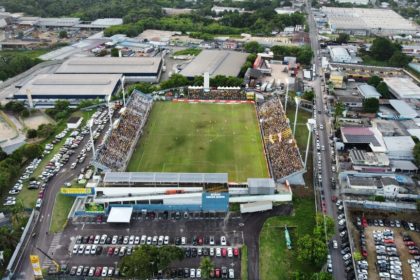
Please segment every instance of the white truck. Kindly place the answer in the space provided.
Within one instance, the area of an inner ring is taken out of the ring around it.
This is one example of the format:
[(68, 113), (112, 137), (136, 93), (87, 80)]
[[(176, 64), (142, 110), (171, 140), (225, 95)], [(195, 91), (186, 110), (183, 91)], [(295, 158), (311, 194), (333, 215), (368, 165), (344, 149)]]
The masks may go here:
[(264, 212), (262, 211), (272, 210), (273, 206), (272, 201), (257, 201), (259, 202), (245, 203), (240, 205), (240, 212), (243, 213)]

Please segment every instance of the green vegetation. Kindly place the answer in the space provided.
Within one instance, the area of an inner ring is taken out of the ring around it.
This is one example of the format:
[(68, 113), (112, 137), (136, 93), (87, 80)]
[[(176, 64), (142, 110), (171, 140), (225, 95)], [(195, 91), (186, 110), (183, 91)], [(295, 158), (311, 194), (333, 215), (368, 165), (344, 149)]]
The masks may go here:
[(311, 60), (313, 56), (313, 52), (309, 46), (298, 47), (294, 46), (283, 46), (277, 45), (279, 46), (274, 46), (270, 49), (272, 50), (274, 55), (274, 59), (282, 59), (286, 56), (294, 56), (297, 58), (297, 62), (305, 65), (309, 65), (311, 64)]
[(336, 39), (336, 42), (340, 44), (344, 44), (349, 42), (348, 41), (350, 40), (350, 35), (345, 33), (340, 33)]
[(393, 42), (389, 39), (384, 37), (376, 37), (373, 41), (369, 51), (361, 50), (361, 55), (365, 64), (368, 64), (376, 66), (382, 66), (403, 67), (407, 66), (409, 62), (413, 59), (402, 53), (402, 48), (400, 44)]
[(56, 233), (62, 231), (67, 221), (67, 218), (74, 201), (75, 197), (65, 196), (60, 193), (57, 193), (52, 214), (50, 229), (50, 232)]
[(368, 98), (363, 100), (363, 108), (364, 112), (369, 113), (374, 113), (378, 112), (379, 108), (379, 100), (375, 98)]
[(385, 83), (381, 77), (374, 75), (368, 79), (367, 83), (372, 86), (375, 87), (378, 92), (379, 93), (381, 94), (381, 98), (388, 99), (391, 97), (387, 84)]
[(245, 43), (244, 47), (245, 51), (249, 53), (254, 54), (260, 53), (264, 51), (264, 47), (259, 44), (259, 43), (255, 41), (253, 41)]
[(250, 177), (268, 177), (268, 172), (261, 142), (261, 138), (253, 105), (247, 104), (194, 104), (159, 102), (154, 105), (144, 133), (128, 166), (128, 171), (184, 172), (228, 172), (230, 181), (243, 182)]
[(173, 53), (174, 56), (185, 55), (190, 55), (197, 56), (200, 52), (201, 54), (202, 49), (198, 48), (187, 48), (189, 49), (180, 50)]
[(178, 260), (182, 260), (184, 257), (184, 251), (182, 248), (175, 246), (167, 246), (159, 247), (147, 245), (143, 245), (136, 248), (132, 255), (123, 257), (119, 265), (123, 274), (128, 277), (132, 278), (134, 277), (138, 279), (148, 279), (155, 275), (159, 270), (165, 270), (169, 266), (171, 262)]
[(46, 53), (51, 51), (51, 48), (41, 48), (43, 49), (27, 50), (4, 50), (0, 51), (0, 56), (6, 55), (11, 56), (20, 56), (20, 55), (28, 57), (32, 59), (36, 59), (40, 56)]
[(414, 147), (413, 151), (415, 159), (417, 165), (420, 165), (420, 141), (417, 141)]
[(248, 280), (248, 250), (246, 245), (243, 245), (241, 249), (241, 275), (240, 279), (244, 280)]
[(294, 248), (298, 239), (303, 236), (309, 234), (313, 234), (313, 230), (315, 226), (315, 211), (313, 198), (298, 198), (294, 200), (294, 214), (291, 216), (281, 216), (269, 218), (265, 223), (260, 234), (260, 276), (262, 280), (269, 280), (290, 279), (290, 275), (294, 272), (300, 272), (311, 273), (319, 271), (319, 267), (314, 266), (307, 262), (303, 262), (298, 259), (298, 254), (296, 248), (289, 250), (287, 248), (284, 233), (284, 228), (287, 224), (291, 239)]
[(202, 273), (202, 277), (205, 279), (208, 279), (210, 276), (211, 270), (212, 272), (214, 268), (214, 264), (210, 258), (211, 257), (202, 257), (200, 261), (200, 268)]
[(27, 70), (40, 62), (41, 62), (41, 59), (33, 58), (27, 55), (17, 52), (6, 52), (2, 51), (0, 54), (0, 81), (4, 81), (11, 77), (13, 77)]

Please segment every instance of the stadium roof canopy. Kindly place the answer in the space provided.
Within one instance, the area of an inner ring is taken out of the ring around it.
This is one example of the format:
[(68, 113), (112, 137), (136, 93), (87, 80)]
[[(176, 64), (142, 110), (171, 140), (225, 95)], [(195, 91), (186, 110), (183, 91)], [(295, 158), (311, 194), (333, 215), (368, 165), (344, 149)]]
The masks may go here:
[(203, 50), (200, 54), (191, 61), (179, 74), (188, 77), (202, 76), (204, 72), (209, 72), (210, 76), (213, 77), (217, 75), (233, 76), (237, 77), (239, 73), (242, 66), (245, 62), (248, 54), (239, 52), (222, 50)]
[(162, 58), (158, 57), (84, 57), (82, 58), (72, 58), (66, 61), (57, 69), (56, 73), (61, 74), (79, 73), (92, 74), (96, 73), (99, 74), (137, 74), (141, 73), (148, 74), (158, 74)]
[(106, 183), (169, 183), (222, 183), (224, 184), (228, 182), (228, 173), (175, 173), (153, 172), (106, 172), (103, 181), (106, 185)]
[(110, 213), (109, 213), (107, 221), (109, 223), (130, 223), (131, 217), (133, 211), (133, 207), (111, 207)]

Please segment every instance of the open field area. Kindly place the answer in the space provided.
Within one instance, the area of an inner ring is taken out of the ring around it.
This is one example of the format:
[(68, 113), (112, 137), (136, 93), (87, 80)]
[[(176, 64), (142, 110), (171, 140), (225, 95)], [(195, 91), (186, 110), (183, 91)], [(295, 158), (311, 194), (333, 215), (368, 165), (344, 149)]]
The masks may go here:
[(182, 172), (228, 172), (230, 181), (242, 182), (249, 178), (268, 177), (268, 171), (255, 112), (254, 106), (250, 104), (197, 104), (158, 102), (155, 103), (146, 126), (144, 134), (141, 138), (129, 164), (128, 171)]
[[(294, 272), (315, 272), (316, 268), (311, 265), (299, 262), (296, 257), (296, 242), (299, 236), (312, 233), (315, 225), (315, 208), (313, 196), (302, 198), (298, 198), (294, 200), (294, 212), (292, 216), (281, 216), (269, 218), (265, 223), (260, 234), (260, 276), (262, 280), (271, 280), (290, 279), (289, 273)], [(291, 237), (292, 245), (292, 250), (288, 250), (286, 244), (284, 228), (287, 224)]]
[(38, 129), (38, 127), (42, 124), (48, 124), (53, 122), (53, 120), (47, 115), (41, 112), (36, 112), (38, 113), (33, 114), (27, 118), (23, 119), (24, 124), (27, 128), (32, 129)]
[(56, 233), (62, 231), (65, 224), (67, 220), (67, 217), (73, 204), (75, 198), (62, 195), (61, 193), (57, 193), (56, 199), (55, 200), (51, 223), (50, 227), (50, 231)]

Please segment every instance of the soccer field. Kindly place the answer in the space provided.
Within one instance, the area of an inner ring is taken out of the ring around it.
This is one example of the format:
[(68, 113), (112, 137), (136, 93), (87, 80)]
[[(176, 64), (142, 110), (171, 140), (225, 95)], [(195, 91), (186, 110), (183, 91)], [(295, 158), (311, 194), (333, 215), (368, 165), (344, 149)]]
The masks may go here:
[(247, 178), (265, 178), (269, 175), (262, 145), (254, 106), (250, 104), (210, 104), (200, 103), (196, 104), (163, 102), (155, 102), (143, 135), (142, 135), (128, 166), (128, 171), (181, 172), (228, 172), (230, 181), (239, 182), (245, 182)]

